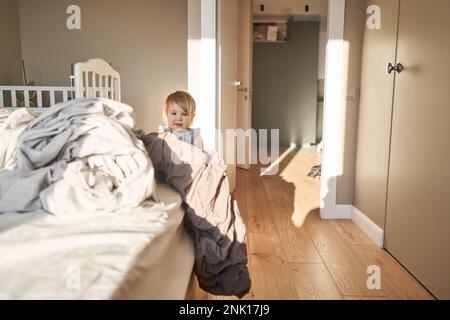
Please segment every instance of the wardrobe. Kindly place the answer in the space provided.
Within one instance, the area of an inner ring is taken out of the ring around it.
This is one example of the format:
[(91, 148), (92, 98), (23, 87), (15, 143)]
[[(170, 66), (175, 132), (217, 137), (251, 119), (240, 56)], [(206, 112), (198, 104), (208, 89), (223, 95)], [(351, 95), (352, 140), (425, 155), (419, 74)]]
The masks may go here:
[(384, 231), (384, 247), (438, 299), (450, 299), (450, 36), (450, 0), (368, 0), (368, 6), (375, 5), (381, 9), (381, 29), (366, 29), (364, 36), (360, 106), (354, 204)]

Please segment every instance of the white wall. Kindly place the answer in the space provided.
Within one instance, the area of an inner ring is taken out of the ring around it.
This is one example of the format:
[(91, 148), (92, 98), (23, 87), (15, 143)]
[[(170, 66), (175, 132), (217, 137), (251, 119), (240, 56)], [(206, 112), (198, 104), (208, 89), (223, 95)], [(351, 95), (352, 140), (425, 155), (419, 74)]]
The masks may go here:
[(358, 129), (359, 98), (361, 74), (362, 50), (365, 22), (365, 14), (367, 6), (365, 1), (357, 0), (346, 0), (344, 38), (349, 45), (348, 60), (347, 97), (345, 104), (345, 127), (343, 153), (343, 166), (342, 175), (338, 177), (337, 184), (337, 204), (352, 204), (355, 182), (356, 152)]
[[(122, 75), (122, 97), (124, 102), (134, 106), (137, 116), (137, 125), (146, 130), (155, 130), (161, 122), (161, 115), (164, 99), (171, 92), (178, 89), (187, 89), (187, 0), (76, 0), (19, 0), (22, 55), (26, 63), (29, 77), (40, 85), (69, 85), (70, 64), (96, 57), (100, 57), (111, 63)], [(81, 7), (81, 30), (71, 30), (66, 29), (67, 7), (74, 2)]]
[(216, 128), (216, 71), (216, 42), (215, 38), (216, 28), (216, 14), (215, 16), (216, 5), (215, 0), (187, 0), (188, 4), (188, 89), (196, 101), (197, 107), (197, 112), (193, 126), (200, 128), (202, 133), (204, 148), (209, 149), (217, 149)]

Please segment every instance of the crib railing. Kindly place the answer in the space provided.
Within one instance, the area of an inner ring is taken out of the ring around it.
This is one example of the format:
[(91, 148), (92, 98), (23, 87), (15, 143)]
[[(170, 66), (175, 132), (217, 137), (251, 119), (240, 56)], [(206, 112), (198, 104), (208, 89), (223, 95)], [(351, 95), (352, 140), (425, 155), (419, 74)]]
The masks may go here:
[(37, 86), (0, 86), (0, 107), (11, 108), (25, 107), (26, 108), (41, 108), (48, 107), (57, 103), (67, 101), (74, 98), (74, 88), (70, 87), (59, 87)]
[[(64, 102), (75, 99), (75, 89), (72, 87), (60, 87), (38, 86), (0, 86), (0, 107), (14, 109), (23, 107), (28, 108), (44, 108), (49, 107), (57, 103)], [(87, 87), (87, 93), (83, 96), (111, 98), (114, 94), (114, 91), (112, 91), (111, 87), (97, 87), (93, 88)], [(86, 88), (82, 88), (82, 92), (86, 93)]]

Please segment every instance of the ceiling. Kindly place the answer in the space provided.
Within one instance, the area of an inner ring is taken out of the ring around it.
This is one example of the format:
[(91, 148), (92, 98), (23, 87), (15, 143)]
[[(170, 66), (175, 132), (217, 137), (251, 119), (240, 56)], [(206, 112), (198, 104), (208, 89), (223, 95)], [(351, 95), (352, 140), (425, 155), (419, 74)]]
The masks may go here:
[[(314, 15), (327, 16), (328, 0), (253, 0), (253, 13), (259, 15)], [(309, 7), (309, 12), (304, 11), (307, 4)], [(260, 6), (264, 4), (264, 12), (262, 12)]]

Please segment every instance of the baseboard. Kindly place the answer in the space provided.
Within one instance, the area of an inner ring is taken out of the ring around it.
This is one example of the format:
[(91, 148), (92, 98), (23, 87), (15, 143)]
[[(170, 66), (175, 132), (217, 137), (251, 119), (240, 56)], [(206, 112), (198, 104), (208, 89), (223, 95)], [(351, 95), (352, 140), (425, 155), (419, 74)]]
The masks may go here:
[(380, 248), (384, 248), (384, 233), (383, 229), (382, 229), (363, 213), (355, 207), (351, 205), (352, 211), (352, 216), (351, 218), (354, 223)]
[(318, 152), (317, 149), (317, 145), (309, 144), (302, 144), (301, 149), (304, 150), (316, 152)]
[(312, 147), (311, 143), (303, 143), (301, 146), (302, 149), (310, 149)]
[(335, 219), (352, 219), (352, 205), (336, 205), (335, 212)]
[(384, 247), (384, 231), (362, 212), (352, 205), (336, 205), (333, 215), (330, 219), (350, 219), (379, 247), (382, 248)]

